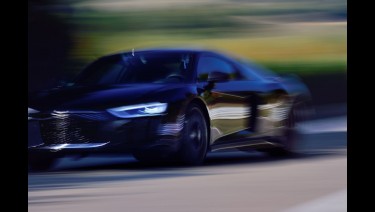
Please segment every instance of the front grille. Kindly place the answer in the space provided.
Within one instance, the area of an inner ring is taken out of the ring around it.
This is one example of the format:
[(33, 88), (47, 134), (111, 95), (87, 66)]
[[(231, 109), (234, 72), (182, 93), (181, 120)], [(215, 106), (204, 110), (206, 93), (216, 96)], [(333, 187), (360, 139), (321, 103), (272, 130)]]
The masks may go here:
[(69, 143), (86, 143), (95, 141), (96, 134), (97, 130), (98, 121), (91, 119), (84, 118), (73, 114), (61, 114), (57, 115), (52, 115), (51, 119), (41, 120), (40, 123), (41, 135), (43, 139), (44, 143), (48, 144)]

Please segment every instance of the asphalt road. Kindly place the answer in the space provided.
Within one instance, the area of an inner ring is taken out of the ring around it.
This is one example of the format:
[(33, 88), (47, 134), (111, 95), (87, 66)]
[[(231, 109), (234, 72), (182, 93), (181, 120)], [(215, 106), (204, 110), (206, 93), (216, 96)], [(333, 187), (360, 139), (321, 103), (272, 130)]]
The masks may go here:
[(65, 158), (61, 160), (54, 170), (46, 173), (29, 173), (28, 210), (41, 212), (48, 211), (58, 212), (63, 211), (88, 211), (92, 212), (133, 211), (173, 212), (180, 211), (259, 211), (263, 212), (272, 211), (296, 212), (301, 211), (347, 211), (347, 197), (346, 193), (347, 185), (347, 153), (346, 116), (317, 120), (306, 123), (299, 127), (302, 137), (299, 147), (301, 154), (293, 157), (283, 158), (273, 158), (262, 153), (226, 152), (209, 154), (206, 162), (203, 166), (195, 167), (182, 167), (174, 165), (156, 166), (145, 166), (126, 156), (90, 157), (79, 160), (72, 158)]

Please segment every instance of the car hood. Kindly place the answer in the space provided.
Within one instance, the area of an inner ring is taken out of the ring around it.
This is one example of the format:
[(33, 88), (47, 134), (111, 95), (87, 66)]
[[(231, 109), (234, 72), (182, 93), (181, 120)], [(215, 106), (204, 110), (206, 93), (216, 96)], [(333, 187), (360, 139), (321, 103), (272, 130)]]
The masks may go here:
[(29, 107), (40, 111), (57, 110), (101, 110), (113, 107), (150, 102), (151, 101), (156, 101), (159, 92), (180, 87), (182, 85), (174, 84), (131, 84), (127, 85), (118, 85), (96, 86), (86, 86), (68, 87), (53, 89), (46, 91), (40, 92), (35, 95), (29, 95), (29, 102), (28, 100)]

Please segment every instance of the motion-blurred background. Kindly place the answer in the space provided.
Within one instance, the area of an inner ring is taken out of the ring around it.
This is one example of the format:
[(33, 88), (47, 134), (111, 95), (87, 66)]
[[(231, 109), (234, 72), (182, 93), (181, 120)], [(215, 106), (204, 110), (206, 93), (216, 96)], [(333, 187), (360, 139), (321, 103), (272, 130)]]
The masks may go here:
[(28, 91), (32, 92), (52, 87), (62, 81), (68, 81), (92, 60), (104, 55), (126, 50), (154, 47), (196, 47), (213, 49), (244, 57), (280, 73), (292, 73), (298, 75), (311, 90), (317, 119), (304, 124), (301, 129), (303, 134), (302, 145), (304, 153), (298, 157), (281, 160), (268, 157), (259, 153), (223, 153), (209, 156), (204, 166), (191, 168), (177, 167), (155, 168), (142, 166), (129, 157), (87, 158), (78, 161), (74, 158), (62, 158), (56, 170), (47, 174), (28, 173), (28, 211), (178, 211), (247, 211), (290, 211), (346, 211), (347, 160), (346, 149), (346, 118), (347, 4), (345, 0), (115, 0), (28, 0)]
[(177, 46), (211, 48), (248, 58), (279, 73), (293, 73), (299, 75), (311, 90), (316, 105), (341, 104), (346, 102), (347, 21), (347, 4), (345, 0), (182, 0), (29, 0), (28, 27), (28, 72), (29, 92), (35, 91), (51, 87), (64, 80), (68, 80), (90, 62), (103, 55), (125, 50), (153, 47), (173, 47)]

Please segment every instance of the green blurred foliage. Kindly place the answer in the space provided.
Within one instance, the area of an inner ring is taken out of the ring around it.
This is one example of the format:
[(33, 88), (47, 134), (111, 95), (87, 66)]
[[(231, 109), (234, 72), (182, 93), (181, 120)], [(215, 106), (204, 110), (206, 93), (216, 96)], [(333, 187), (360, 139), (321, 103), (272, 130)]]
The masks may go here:
[(231, 53), (250, 59), (279, 72), (294, 72), (310, 74), (314, 73), (346, 71), (346, 6), (346, 0), (257, 0), (243, 1), (239, 0), (173, 1), (154, 0), (122, 1), (109, 0), (105, 1), (93, 0), (62, 0), (47, 8), (55, 15), (75, 29), (73, 35), (74, 45), (70, 52), (70, 61), (67, 66), (71, 73), (75, 73), (92, 60), (103, 55), (125, 50), (153, 47), (180, 46), (209, 48)]

